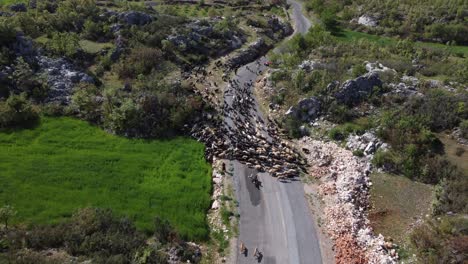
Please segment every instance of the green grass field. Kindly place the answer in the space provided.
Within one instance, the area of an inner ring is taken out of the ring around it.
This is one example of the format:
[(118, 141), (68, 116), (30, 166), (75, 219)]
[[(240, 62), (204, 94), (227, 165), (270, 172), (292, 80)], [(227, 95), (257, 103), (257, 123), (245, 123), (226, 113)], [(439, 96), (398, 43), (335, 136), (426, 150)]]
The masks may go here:
[(130, 217), (140, 229), (147, 231), (153, 230), (153, 220), (156, 215), (166, 218), (172, 223), (184, 238), (197, 240), (204, 239), (209, 235), (206, 220), (206, 211), (210, 205), (211, 179), (210, 174), (211, 168), (204, 158), (204, 146), (195, 140), (184, 138), (177, 138), (169, 140), (151, 140), (129, 139), (112, 135), (85, 122), (69, 118), (43, 118), (41, 124), (35, 129), (0, 133), (0, 204), (11, 204), (19, 212), (13, 221), (17, 223), (56, 223), (71, 215), (77, 208), (88, 207), (110, 208), (118, 215)]
[[(388, 45), (394, 43), (398, 41), (398, 39), (389, 37), (384, 37), (355, 31), (347, 30), (343, 30), (338, 38), (342, 40), (365, 39), (376, 43), (383, 46)], [(455, 54), (463, 54), (464, 57), (468, 57), (468, 46), (449, 46), (442, 44), (438, 43), (424, 42), (416, 41), (418, 42), (414, 42), (416, 46), (420, 47), (440, 49), (446, 49)]]

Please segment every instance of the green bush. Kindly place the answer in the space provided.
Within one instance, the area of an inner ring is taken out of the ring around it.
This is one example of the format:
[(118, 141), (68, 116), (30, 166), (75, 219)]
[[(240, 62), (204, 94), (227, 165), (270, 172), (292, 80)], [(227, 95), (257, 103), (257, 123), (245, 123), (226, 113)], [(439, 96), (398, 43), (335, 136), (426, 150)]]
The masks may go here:
[(31, 127), (36, 125), (39, 120), (39, 116), (37, 108), (28, 101), (25, 93), (19, 95), (11, 94), (6, 101), (0, 101), (0, 129), (4, 128)]
[(468, 139), (468, 120), (463, 120), (460, 124), (460, 129), (463, 137), (467, 139)]
[(15, 39), (16, 37), (16, 31), (13, 24), (5, 19), (4, 18), (0, 18), (0, 46), (5, 46), (12, 43)]
[(364, 155), (364, 151), (362, 149), (358, 149), (356, 150), (355, 150), (352, 152), (354, 156), (361, 157), (365, 156)]
[(342, 130), (340, 128), (336, 127), (335, 127), (331, 129), (328, 134), (331, 139), (336, 140), (343, 140), (345, 137)]
[(338, 103), (334, 102), (329, 105), (328, 110), (328, 114), (329, 112), (328, 118), (333, 122), (340, 123), (344, 123), (351, 120), (354, 116), (353, 112), (348, 106), (344, 105), (336, 104)]
[(101, 102), (98, 97), (100, 96), (100, 92), (94, 85), (90, 84), (79, 84), (75, 89), (74, 95), (72, 95), (70, 107), (77, 115), (79, 117), (86, 120), (97, 123), (101, 120), (102, 115)]
[(462, 217), (452, 216), (453, 217), (447, 216), (443, 217), (440, 217), (439, 220), (428, 220), (424, 223), (415, 227), (410, 234), (410, 242), (415, 250), (419, 261), (423, 263), (457, 263), (457, 259), (463, 259), (464, 253), (468, 247), (467, 232), (468, 221)]
[(356, 64), (352, 69), (352, 74), (354, 77), (358, 77), (366, 73), (367, 73), (367, 71), (365, 65), (361, 64)]
[(156, 48), (142, 47), (140, 48), (136, 48), (132, 50), (131, 54), (121, 61), (117, 70), (120, 78), (135, 78), (141, 74), (146, 75), (150, 73), (154, 69), (158, 67), (162, 62), (163, 54), (161, 50)]
[(284, 128), (287, 132), (290, 138), (299, 138), (301, 135), (300, 129), (301, 123), (297, 118), (291, 117), (287, 117), (283, 122)]
[(399, 163), (398, 154), (396, 154), (392, 151), (383, 151), (379, 149), (375, 154), (372, 160), (372, 164), (377, 167), (382, 168), (383, 168), (388, 171), (392, 172), (396, 170), (397, 164)]
[(57, 32), (53, 32), (51, 40), (47, 44), (47, 48), (55, 54), (61, 56), (73, 57), (77, 54), (80, 49), (79, 40), (79, 36), (75, 33), (69, 33), (65, 32), (63, 33)]

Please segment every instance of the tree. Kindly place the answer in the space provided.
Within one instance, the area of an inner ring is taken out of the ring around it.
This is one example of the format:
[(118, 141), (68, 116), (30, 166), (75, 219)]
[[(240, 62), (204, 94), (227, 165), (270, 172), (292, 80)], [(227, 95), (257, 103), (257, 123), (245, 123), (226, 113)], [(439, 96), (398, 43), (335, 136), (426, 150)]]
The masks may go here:
[(23, 94), (17, 95), (11, 94), (6, 101), (0, 101), (0, 128), (23, 127), (30, 127), (36, 124), (39, 119), (39, 115), (37, 109), (28, 101), (26, 97), (26, 93), (21, 93)]
[(54, 32), (52, 36), (52, 38), (49, 42), (49, 46), (52, 51), (58, 55), (63, 56), (73, 57), (78, 51), (80, 49), (79, 38), (77, 34), (75, 33), (68, 33), (66, 32), (62, 33), (58, 32)]
[(102, 114), (101, 103), (98, 98), (99, 92), (95, 85), (91, 84), (82, 83), (78, 85), (74, 94), (73, 93), (71, 104), (71, 108), (76, 112), (78, 116), (92, 122), (99, 122)]
[(10, 219), (14, 217), (17, 213), (12, 206), (8, 205), (4, 205), (4, 206), (0, 208), (0, 221), (4, 224), (6, 229), (8, 229), (8, 223)]
[(331, 11), (329, 10), (325, 10), (325, 11), (321, 13), (320, 17), (327, 31), (329, 31), (334, 35), (338, 34), (339, 32), (339, 23), (338, 23), (336, 15)]
[(172, 227), (167, 219), (163, 219), (159, 217), (156, 217), (154, 222), (155, 226), (155, 236), (158, 241), (164, 244), (172, 240), (176, 237), (176, 234)]

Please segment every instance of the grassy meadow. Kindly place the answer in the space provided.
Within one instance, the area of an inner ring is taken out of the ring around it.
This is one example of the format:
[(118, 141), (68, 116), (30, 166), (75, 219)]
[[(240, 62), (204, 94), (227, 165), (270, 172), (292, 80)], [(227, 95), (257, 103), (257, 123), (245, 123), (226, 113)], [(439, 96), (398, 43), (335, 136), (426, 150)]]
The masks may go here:
[[(381, 46), (385, 46), (396, 43), (399, 40), (396, 38), (388, 37), (384, 37), (361, 32), (353, 31), (346, 29), (339, 33), (338, 39), (346, 41), (352, 40), (365, 39), (369, 41), (375, 42)], [(452, 46), (436, 43), (416, 41), (414, 42), (416, 47), (428, 48), (437, 49), (445, 49), (449, 51), (454, 54), (459, 54), (465, 56), (463, 57), (468, 57), (468, 46), (462, 46), (458, 45)]]
[(373, 185), (370, 191), (370, 196), (372, 209), (369, 216), (371, 224), (377, 234), (381, 233), (386, 237), (390, 237), (400, 244), (405, 242), (413, 223), (419, 218), (424, 218), (426, 214), (430, 214), (431, 204), (434, 198), (433, 193), (433, 186), (413, 181), (403, 176), (381, 173), (372, 173), (371, 178)]
[(152, 231), (154, 217), (158, 216), (168, 219), (184, 238), (197, 240), (206, 238), (208, 234), (205, 211), (209, 208), (211, 187), (210, 166), (204, 159), (204, 146), (196, 141), (186, 138), (177, 138), (169, 140), (151, 140), (129, 139), (109, 134), (85, 122), (69, 118), (42, 118), (41, 124), (36, 129), (7, 132), (0, 132), (0, 204), (9, 204), (15, 207), (18, 213), (14, 220), (15, 224), (56, 223), (68, 217), (78, 208), (87, 207), (111, 208), (118, 215), (127, 216), (135, 221), (138, 228), (147, 231)]

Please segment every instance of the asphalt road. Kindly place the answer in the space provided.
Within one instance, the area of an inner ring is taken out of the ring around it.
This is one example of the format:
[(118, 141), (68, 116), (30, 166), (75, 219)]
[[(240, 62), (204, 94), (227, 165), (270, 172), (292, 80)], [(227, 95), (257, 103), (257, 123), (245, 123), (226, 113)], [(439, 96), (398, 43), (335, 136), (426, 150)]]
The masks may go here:
[[(313, 223), (314, 219), (308, 207), (302, 183), (297, 179), (293, 179), (287, 182), (281, 182), (266, 173), (259, 173), (236, 161), (231, 161), (234, 175), (234, 184), (239, 205), (240, 220), (238, 244), (234, 259), (234, 263), (301, 264), (299, 263), (309, 264), (322, 263), (320, 249), (316, 232)], [(258, 60), (240, 68), (234, 80), (242, 85), (251, 82), (255, 82), (258, 72), (262, 72), (266, 67), (262, 64), (267, 60), (263, 57)], [(307, 31), (311, 24), (301, 11), (301, 6), (298, 2), (290, 0), (292, 11), (292, 19), (295, 23), (296, 33), (303, 33)], [(258, 189), (253, 185), (248, 177), (251, 174), (257, 174), (263, 185)], [(232, 105), (234, 87), (229, 86), (225, 96), (226, 102)], [(250, 111), (258, 118), (264, 120), (257, 104)], [(253, 255), (256, 246), (263, 255), (262, 259), (256, 260)], [(248, 250), (246, 255), (241, 255), (239, 251), (240, 243), (244, 243)], [(229, 126), (236, 126), (228, 116), (224, 122)]]

